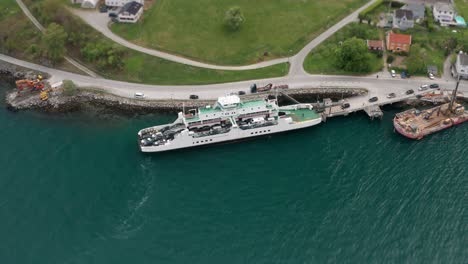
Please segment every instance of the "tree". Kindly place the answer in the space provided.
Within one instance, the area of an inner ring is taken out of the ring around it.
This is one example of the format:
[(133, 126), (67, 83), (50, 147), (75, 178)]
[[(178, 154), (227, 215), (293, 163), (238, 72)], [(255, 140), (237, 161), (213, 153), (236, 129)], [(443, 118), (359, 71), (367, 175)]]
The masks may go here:
[(335, 49), (336, 60), (337, 66), (341, 69), (350, 72), (369, 72), (371, 68), (370, 59), (371, 61), (371, 54), (368, 53), (367, 46), (364, 40), (355, 37), (345, 40), (342, 45)]
[(64, 30), (63, 27), (55, 23), (51, 23), (47, 28), (43, 37), (43, 43), (45, 44), (47, 57), (48, 57), (50, 61), (54, 64), (63, 60), (64, 55), (66, 50), (65, 47), (65, 42), (67, 38), (67, 34)]
[(241, 26), (244, 22), (245, 20), (241, 11), (240, 7), (235, 6), (237, 7), (232, 7), (226, 12), (224, 20), (226, 27), (233, 31), (237, 31)]
[(423, 74), (426, 73), (427, 69), (427, 65), (428, 57), (427, 50), (423, 48), (418, 44), (416, 44), (411, 47), (411, 51), (408, 57), (405, 61), (405, 63), (410, 73), (419, 73)]
[(76, 94), (77, 90), (77, 88), (73, 81), (69, 80), (64, 80), (63, 83), (63, 91), (64, 95), (68, 96), (72, 96)]

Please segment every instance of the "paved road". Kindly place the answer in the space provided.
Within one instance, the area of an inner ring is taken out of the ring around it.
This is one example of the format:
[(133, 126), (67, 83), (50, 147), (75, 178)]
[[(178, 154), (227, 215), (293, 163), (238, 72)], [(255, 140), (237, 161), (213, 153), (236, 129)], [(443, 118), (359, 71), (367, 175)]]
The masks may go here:
[(111, 40), (124, 46), (131, 49), (144, 53), (171, 61), (192, 66), (210, 69), (223, 70), (248, 70), (261, 68), (271, 66), (276, 64), (288, 62), (288, 58), (281, 58), (244, 66), (224, 66), (205, 63), (196, 61), (176, 55), (140, 46), (130, 42), (115, 34), (108, 28), (109, 18), (107, 13), (100, 13), (95, 10), (88, 10), (69, 8), (69, 10), (78, 16), (95, 29)]
[[(228, 83), (205, 85), (151, 85), (130, 83), (86, 76), (63, 71), (23, 61), (1, 54), (0, 55), (0, 60), (35, 70), (46, 72), (52, 75), (51, 81), (52, 83), (61, 81), (65, 79), (69, 79), (81, 86), (89, 86), (99, 88), (114, 94), (125, 97), (133, 97), (135, 92), (143, 92), (150, 99), (188, 99), (188, 95), (193, 94), (197, 94), (202, 99), (215, 99), (220, 96), (241, 90), (248, 91), (251, 84), (256, 83), (259, 85), (264, 85), (268, 83), (281, 84), (288, 84), (291, 89), (318, 87), (346, 87), (365, 88), (369, 90), (369, 97), (376, 96), (383, 99), (389, 92), (394, 92), (398, 94), (402, 94), (409, 89), (417, 90), (420, 85), (432, 82), (438, 82), (443, 88), (452, 89), (456, 86), (454, 81), (443, 81), (439, 80), (431, 81), (426, 78), (398, 79), (389, 78), (382, 77), (378, 79), (373, 76), (369, 77), (340, 76), (332, 75), (310, 75), (306, 74), (294, 77), (284, 77)], [(460, 91), (468, 93), (468, 82), (463, 82), (460, 86)]]
[[(24, 13), (37, 28), (43, 33), (45, 32), (45, 29), (34, 16), (33, 16), (29, 10), (22, 1), (23, 0), (16, 0), (17, 3), (20, 7)], [(77, 68), (79, 69), (90, 76), (95, 77), (99, 77), (98, 75), (86, 67), (75, 60), (68, 56), (64, 56), (65, 60), (66, 60)]]
[(371, 0), (366, 4), (358, 9), (324, 32), (317, 37), (308, 44), (297, 54), (292, 57), (290, 61), (291, 65), (289, 75), (293, 76), (302, 75), (306, 74), (306, 73), (303, 67), (304, 61), (308, 54), (316, 47), (340, 29), (350, 23), (358, 19), (358, 14), (363, 10), (378, 0)]
[(198, 67), (223, 70), (245, 70), (262, 68), (280, 63), (289, 62), (291, 65), (289, 73), (290, 76), (302, 75), (306, 73), (303, 68), (303, 64), (306, 57), (310, 52), (313, 49), (344, 26), (358, 19), (358, 13), (378, 0), (372, 0), (321, 34), (304, 47), (299, 53), (289, 58), (282, 58), (245, 66), (224, 66), (202, 63), (171, 54), (139, 46), (128, 41), (113, 33), (108, 27), (109, 19), (107, 13), (99, 13), (95, 10), (93, 11), (78, 9), (69, 9), (74, 13), (80, 17), (86, 22), (98, 31), (110, 39), (122, 45), (135, 50), (172, 61)]

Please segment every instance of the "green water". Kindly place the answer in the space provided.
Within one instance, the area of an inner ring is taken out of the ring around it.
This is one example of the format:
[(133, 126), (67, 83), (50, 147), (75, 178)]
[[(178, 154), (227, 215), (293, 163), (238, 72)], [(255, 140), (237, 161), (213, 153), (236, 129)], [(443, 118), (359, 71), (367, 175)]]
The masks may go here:
[[(321, 125), (299, 131), (239, 143), (152, 155), (140, 154), (137, 148), (135, 134), (140, 128), (173, 120), (176, 115), (116, 116), (106, 113), (45, 114), (32, 112), (9, 113), (1, 104), (0, 116), (0, 263), (316, 263), (466, 263), (468, 256), (467, 183), (468, 125), (463, 125), (432, 136), (420, 142), (408, 140), (392, 132), (391, 118), (398, 109), (386, 109), (383, 121), (369, 121), (366, 116), (359, 114), (344, 118), (334, 118)], [(5, 83), (0, 85), (2, 96), (5, 90)]]

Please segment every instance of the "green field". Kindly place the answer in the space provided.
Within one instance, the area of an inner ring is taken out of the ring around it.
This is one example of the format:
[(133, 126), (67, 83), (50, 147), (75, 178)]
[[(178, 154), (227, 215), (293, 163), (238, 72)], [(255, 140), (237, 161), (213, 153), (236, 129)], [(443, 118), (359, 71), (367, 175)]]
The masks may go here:
[(28, 50), (29, 46), (34, 43), (39, 43), (41, 34), (40, 33), (26, 17), (14, 0), (0, 0), (0, 22), (2, 26), (0, 28), (0, 52), (13, 56), (33, 61), (34, 57)]
[[(110, 46), (119, 46), (114, 43), (77, 18), (65, 11), (58, 12), (54, 9), (53, 0), (24, 0), (32, 12), (45, 27), (51, 22), (56, 22), (64, 26), (65, 30), (70, 35), (67, 44), (67, 54), (80, 61), (89, 68), (101, 75), (110, 79), (151, 84), (204, 84), (228, 82), (284, 76), (288, 71), (288, 64), (285, 63), (256, 70), (238, 71), (224, 71), (212, 70), (189, 66), (169, 61), (121, 47), (123, 51), (122, 59), (123, 65), (121, 69), (100, 66), (97, 61), (90, 61), (83, 57), (81, 50), (87, 43), (100, 43)], [(0, 4), (0, 21), (12, 26), (0, 28), (0, 51), (22, 59), (38, 62), (34, 57), (27, 52), (32, 44), (41, 47), (41, 35), (27, 19), (13, 0), (3, 0)], [(69, 65), (57, 65), (58, 68), (69, 70)], [(42, 12), (45, 6), (50, 9), (49, 12)], [(6, 52), (8, 46), (12, 46), (12, 52)], [(63, 8), (61, 2), (56, 8)]]
[(455, 0), (456, 8), (457, 12), (465, 19), (466, 22), (468, 19), (468, 0)]
[[(289, 56), (299, 51), (306, 43), (350, 13), (368, 1), (366, 0), (231, 0), (199, 0), (195, 1), (177, 0), (157, 0), (151, 8), (143, 14), (143, 20), (135, 24), (113, 24), (112, 30), (123, 37), (143, 46), (167, 51), (198, 60), (219, 64), (232, 65), (248, 64), (279, 57)], [(224, 14), (231, 6), (240, 6), (246, 20), (238, 32), (229, 32), (223, 25)], [(268, 56), (264, 57), (264, 52), (268, 52)]]
[(364, 39), (379, 39), (380, 35), (380, 31), (378, 28), (363, 24), (352, 23), (341, 29), (313, 50), (306, 58), (304, 65), (304, 69), (308, 72), (314, 74), (333, 74), (356, 75), (369, 74), (367, 73), (377, 72), (381, 70), (383, 66), (383, 59), (378, 57), (375, 53), (371, 53), (371, 71), (366, 73), (362, 73), (348, 72), (340, 69), (334, 64), (335, 56), (334, 50), (338, 47), (339, 43), (355, 36)]

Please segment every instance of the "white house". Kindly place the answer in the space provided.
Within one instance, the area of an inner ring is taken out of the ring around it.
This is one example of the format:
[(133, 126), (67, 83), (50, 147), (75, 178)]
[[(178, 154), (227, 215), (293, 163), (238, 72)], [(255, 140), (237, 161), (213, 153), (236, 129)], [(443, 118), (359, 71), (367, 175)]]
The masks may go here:
[(136, 2), (142, 4), (140, 5), (144, 5), (144, 0), (105, 0), (105, 5), (108, 6), (117, 7), (121, 7), (131, 2)]
[(81, 7), (84, 8), (96, 8), (96, 7), (98, 4), (99, 0), (82, 0)]
[(132, 2), (125, 4), (121, 9), (118, 15), (117, 19), (119, 22), (128, 23), (136, 23), (141, 16), (143, 12), (143, 6), (142, 4), (135, 1), (132, 1)]
[(457, 75), (461, 77), (461, 78), (468, 79), (468, 56), (466, 53), (460, 52), (457, 57), (455, 65), (455, 68)]
[(442, 27), (443, 26), (447, 26), (453, 21), (456, 14), (454, 7), (451, 4), (438, 2), (433, 7), (433, 16), (435, 21), (440, 23)]

